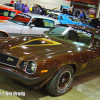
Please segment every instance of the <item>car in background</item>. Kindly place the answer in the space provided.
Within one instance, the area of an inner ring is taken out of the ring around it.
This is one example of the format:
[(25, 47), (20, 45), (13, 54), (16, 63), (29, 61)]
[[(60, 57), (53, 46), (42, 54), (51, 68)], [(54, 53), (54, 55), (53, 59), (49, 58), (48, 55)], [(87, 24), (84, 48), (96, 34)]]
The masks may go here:
[(100, 68), (100, 30), (92, 28), (76, 25), (66, 25), (62, 24), (64, 25), (56, 25), (56, 26), (52, 28), (43, 35), (39, 36), (28, 36), (12, 37), (4, 38), (0, 39), (0, 75), (4, 75), (8, 77), (13, 78), (28, 85), (32, 85), (33, 87), (37, 89), (41, 87), (45, 84), (47, 89), (51, 94), (56, 96), (61, 95), (69, 91), (69, 87), (70, 87), (74, 77)]
[(15, 4), (9, 3), (6, 3), (2, 4), (13, 8), (15, 7)]
[(4, 22), (4, 20), (0, 20), (0, 38), (4, 37), (13, 36), (25, 35), (23, 36), (28, 35), (37, 35), (44, 34), (44, 31), (46, 31), (50, 29), (52, 27), (57, 24), (59, 24), (61, 23), (57, 20), (49, 17), (33, 14), (31, 14), (27, 13), (29, 14), (21, 13), (23, 14), (19, 14), (14, 17), (13, 18), (9, 20), (5, 20)]
[(94, 18), (96, 19), (91, 19), (88, 21), (89, 25), (94, 26), (92, 27), (96, 28), (100, 29), (100, 18)]
[(21, 11), (13, 9), (8, 7), (2, 6), (0, 6), (0, 20), (7, 20), (11, 18), (20, 13), (23, 13)]
[(61, 24), (72, 24), (85, 26), (90, 27), (94, 27), (92, 26), (91, 26), (82, 22), (77, 18), (76, 18), (73, 16), (72, 16), (65, 14), (52, 12), (49, 12), (47, 16), (50, 17), (51, 17), (58, 20)]
[(10, 8), (15, 9), (15, 4), (7, 3), (3, 3), (5, 4), (0, 4), (0, 6), (5, 7), (6, 7)]

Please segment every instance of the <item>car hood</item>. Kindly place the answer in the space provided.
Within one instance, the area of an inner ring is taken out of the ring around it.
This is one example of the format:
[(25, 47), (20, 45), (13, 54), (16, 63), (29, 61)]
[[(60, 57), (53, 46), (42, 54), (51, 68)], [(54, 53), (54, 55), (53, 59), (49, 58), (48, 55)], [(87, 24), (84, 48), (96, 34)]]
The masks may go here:
[(18, 58), (27, 59), (25, 58), (29, 57), (27, 58), (35, 56), (34, 57), (34, 58), (37, 57), (45, 56), (49, 55), (53, 55), (57, 53), (68, 52), (73, 52), (78, 51), (77, 47), (78, 48), (75, 44), (72, 44), (59, 40), (49, 37), (43, 36), (30, 36), (32, 37), (28, 36), (23, 36), (21, 37), (15, 37), (5, 38), (0, 40), (0, 50), (2, 53), (17, 57)]

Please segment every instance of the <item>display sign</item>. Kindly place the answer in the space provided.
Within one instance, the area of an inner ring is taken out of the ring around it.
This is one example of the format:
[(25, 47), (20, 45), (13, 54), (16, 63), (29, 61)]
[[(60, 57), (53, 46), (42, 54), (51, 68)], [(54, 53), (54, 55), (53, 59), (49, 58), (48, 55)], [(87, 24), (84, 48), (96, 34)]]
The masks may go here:
[(8, 17), (9, 12), (8, 11), (4, 11), (4, 16), (7, 16)]
[(96, 13), (96, 9), (92, 8), (90, 8), (89, 11), (90, 14), (95, 14)]
[(88, 14), (89, 18), (95, 18), (96, 16), (97, 9), (93, 8), (89, 8), (88, 10)]

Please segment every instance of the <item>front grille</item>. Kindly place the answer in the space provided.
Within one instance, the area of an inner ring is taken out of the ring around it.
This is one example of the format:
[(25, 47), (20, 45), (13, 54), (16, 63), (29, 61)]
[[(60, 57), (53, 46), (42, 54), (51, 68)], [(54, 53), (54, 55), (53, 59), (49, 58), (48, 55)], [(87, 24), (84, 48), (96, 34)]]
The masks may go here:
[(16, 67), (19, 60), (18, 58), (8, 55), (4, 54), (0, 52), (0, 63), (12, 66)]

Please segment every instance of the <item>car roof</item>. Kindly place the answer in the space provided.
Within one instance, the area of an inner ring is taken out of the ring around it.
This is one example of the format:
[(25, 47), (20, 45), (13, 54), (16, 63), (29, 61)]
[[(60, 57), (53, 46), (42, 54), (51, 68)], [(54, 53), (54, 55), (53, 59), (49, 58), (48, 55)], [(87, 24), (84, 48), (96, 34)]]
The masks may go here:
[(57, 12), (48, 12), (48, 15), (50, 13), (59, 15), (63, 13)]
[(0, 9), (8, 10), (16, 12), (22, 12), (20, 11), (7, 6), (1, 6), (0, 4)]
[(77, 25), (73, 24), (59, 24), (59, 25), (67, 27), (72, 27), (81, 29), (86, 30), (92, 33), (93, 34), (100, 34), (100, 29), (88, 27), (86, 26)]
[[(37, 18), (42, 18), (49, 19), (50, 21), (50, 19), (54, 21), (59, 21), (50, 17), (40, 15), (36, 14), (27, 13), (27, 14), (28, 15), (32, 17), (32, 18), (39, 17)], [(22, 14), (26, 14), (26, 13), (22, 13)]]

